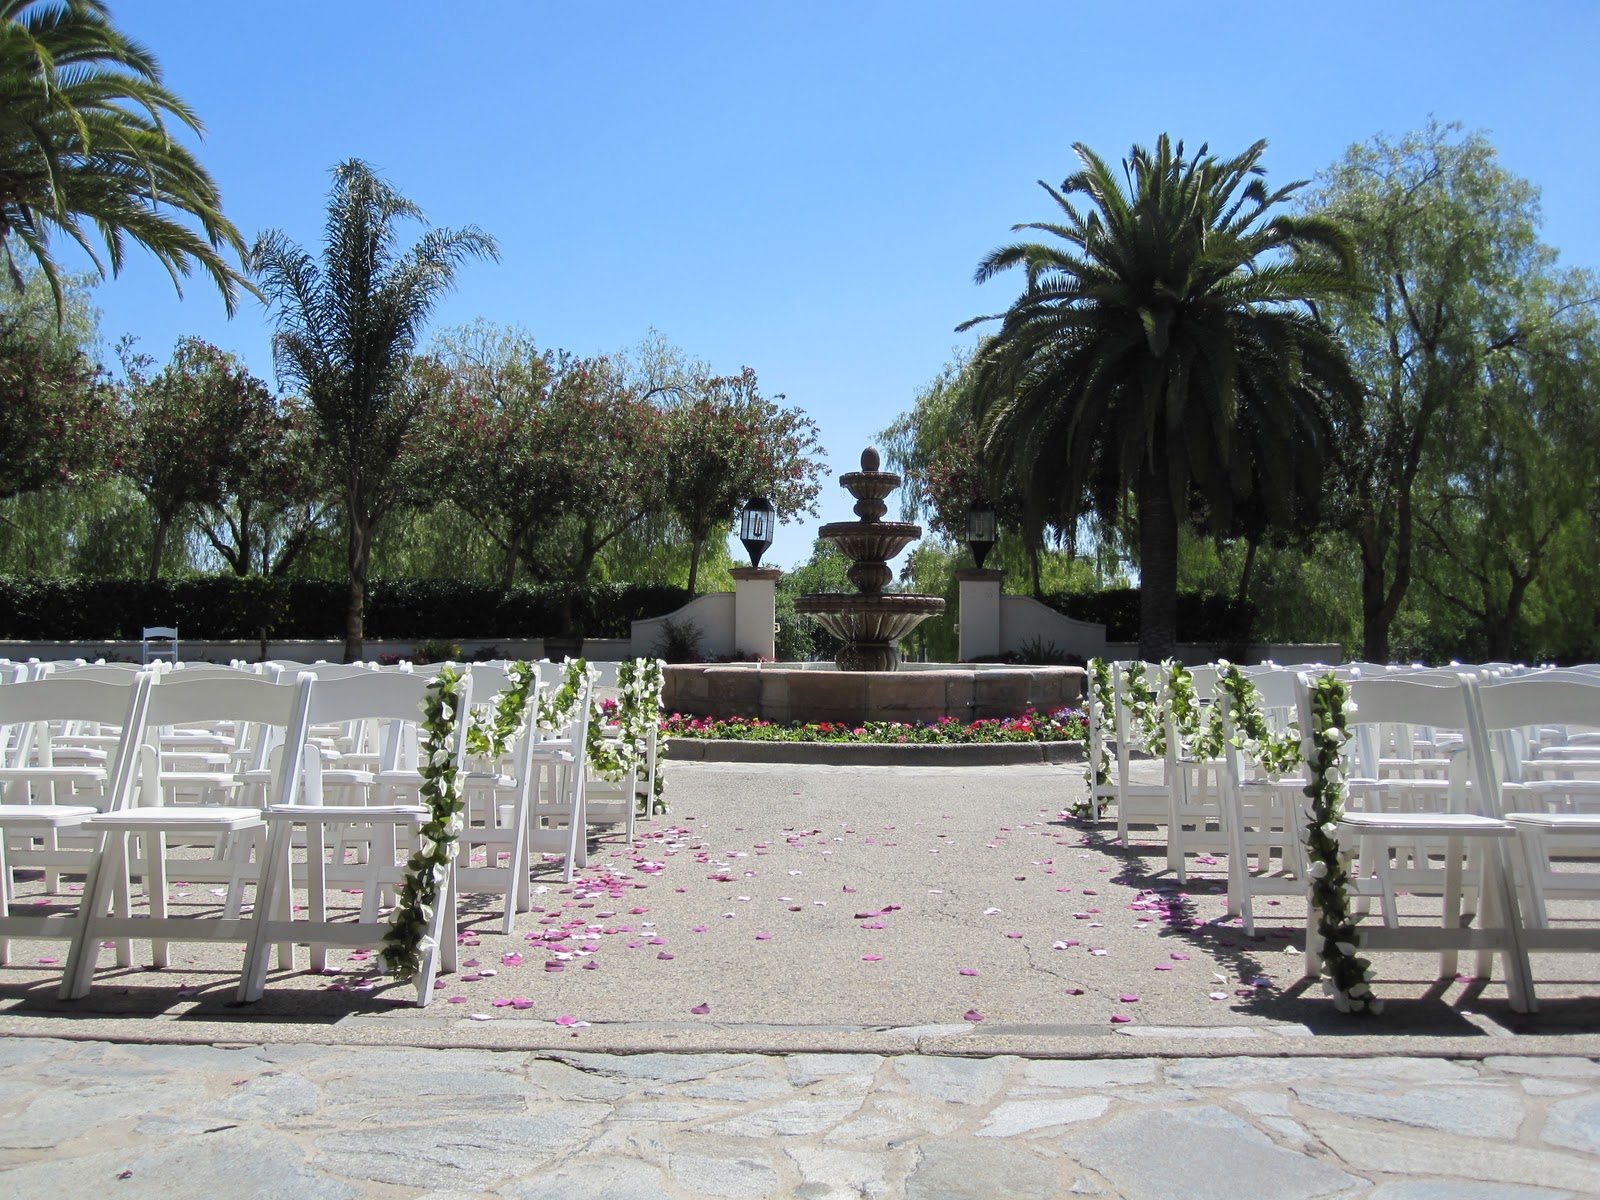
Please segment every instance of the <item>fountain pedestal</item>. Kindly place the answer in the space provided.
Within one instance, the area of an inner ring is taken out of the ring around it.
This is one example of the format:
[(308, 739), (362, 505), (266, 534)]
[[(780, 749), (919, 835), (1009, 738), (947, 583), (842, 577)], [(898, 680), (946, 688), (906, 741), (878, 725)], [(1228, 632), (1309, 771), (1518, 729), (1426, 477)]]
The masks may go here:
[(922, 534), (920, 525), (882, 521), (886, 497), (900, 485), (901, 477), (881, 470), (878, 452), (870, 446), (861, 456), (861, 471), (842, 474), (840, 484), (856, 498), (858, 521), (827, 523), (818, 533), (853, 559), (847, 575), (859, 593), (818, 593), (796, 598), (795, 611), (812, 617), (846, 643), (835, 662), (841, 671), (889, 672), (899, 668), (898, 642), (924, 620), (945, 610), (945, 601), (941, 597), (883, 591), (894, 577), (888, 562)]

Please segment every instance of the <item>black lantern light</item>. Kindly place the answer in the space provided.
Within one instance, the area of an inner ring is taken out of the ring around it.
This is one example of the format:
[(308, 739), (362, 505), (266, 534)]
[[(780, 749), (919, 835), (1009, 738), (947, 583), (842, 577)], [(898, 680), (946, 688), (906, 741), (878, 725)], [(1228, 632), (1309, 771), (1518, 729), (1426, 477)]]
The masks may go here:
[(979, 501), (969, 506), (966, 521), (966, 542), (972, 553), (976, 566), (981, 569), (988, 553), (997, 540), (997, 516), (992, 506), (985, 502)]
[(760, 557), (773, 543), (775, 508), (767, 497), (755, 497), (745, 506), (740, 515), (739, 524), (739, 537), (750, 557), (752, 567), (759, 567)]

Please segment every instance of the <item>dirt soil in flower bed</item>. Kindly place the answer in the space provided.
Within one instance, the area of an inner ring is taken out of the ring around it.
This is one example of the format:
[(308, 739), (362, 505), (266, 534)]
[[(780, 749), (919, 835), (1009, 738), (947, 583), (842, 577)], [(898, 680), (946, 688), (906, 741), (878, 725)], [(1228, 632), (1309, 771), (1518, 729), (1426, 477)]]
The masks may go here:
[[(241, 1009), (232, 1005), (240, 954), (234, 947), (174, 944), (170, 969), (117, 971), (106, 950), (91, 999), (69, 1005), (54, 1000), (65, 944), (17, 941), (0, 976), (0, 1015), (155, 1015), (199, 1021), (287, 1021), (327, 1025), (352, 1014), (390, 1016), (384, 1038), (404, 1042), (409, 1021), (534, 1021), (581, 1030), (611, 1023), (1021, 1027), (1097, 1031), (1136, 1026), (1254, 1026), (1301, 1023), (1324, 1032), (1378, 1032), (1356, 1018), (1338, 1017), (1315, 985), (1300, 982), (1301, 901), (1262, 902), (1254, 941), (1224, 917), (1223, 866), (1202, 860), (1186, 886), (1174, 882), (1157, 847), (1113, 845), (1114, 827), (1095, 830), (1062, 814), (1084, 791), (1082, 766), (925, 769), (678, 763), (669, 772), (672, 814), (642, 823), (636, 846), (600, 841), (574, 885), (550, 872), (511, 936), (499, 935), (499, 916), (470, 897), (461, 935), (462, 972), (441, 978), (433, 1007), (411, 1008), (413, 989), (380, 976), (372, 953), (335, 951), (332, 976), (273, 971), (264, 1001)], [(1513, 1025), (1501, 986), (1435, 982), (1436, 957), (1388, 958), (1379, 989), (1390, 1001), (1382, 1032), (1429, 1031), (1481, 1036), (1467, 1010)], [(1593, 984), (1541, 989), (1549, 1032), (1566, 1031)], [(209, 888), (173, 884), (173, 910), (215, 904)], [(1576, 970), (1549, 978), (1593, 979), (1593, 962), (1578, 958)], [(26, 882), (19, 903), (27, 906), (40, 888)]]

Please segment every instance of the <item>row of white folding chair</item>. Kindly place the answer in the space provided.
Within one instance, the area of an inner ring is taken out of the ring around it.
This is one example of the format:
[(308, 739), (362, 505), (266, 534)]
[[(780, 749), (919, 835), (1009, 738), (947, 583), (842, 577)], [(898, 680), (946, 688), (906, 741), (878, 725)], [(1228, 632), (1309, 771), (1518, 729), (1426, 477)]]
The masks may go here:
[[(185, 676), (175, 671), (152, 677), (142, 718), (126, 731), (129, 764), (109, 811), (86, 818), (82, 828), (103, 836), (91, 862), (62, 984), (62, 998), (83, 997), (91, 986), (100, 944), (104, 938), (150, 938), (155, 966), (166, 965), (169, 941), (246, 942), (251, 924), (230, 901), (221, 917), (169, 917), (167, 839), (215, 839), (224, 849), (232, 894), (241, 880), (251, 847), (258, 845), (265, 827), (260, 806), (202, 803), (169, 805), (163, 783), (132, 768), (135, 747), (152, 744), (160, 727), (192, 725), (222, 719), (279, 730), (282, 750), (275, 760), (268, 800), (276, 803), (291, 800), (298, 775), (310, 695), (310, 681), (281, 685), (251, 674)], [(130, 916), (132, 878), (142, 874), (150, 915), (136, 920)], [(185, 861), (183, 871), (191, 873), (194, 865)]]
[[(1353, 735), (1373, 725), (1418, 723), (1463, 734), (1468, 747), (1453, 758), (1461, 787), (1449, 790), (1450, 811), (1349, 809), (1338, 819), (1337, 834), (1347, 861), (1360, 845), (1361, 878), (1352, 880), (1357, 889), (1376, 892), (1382, 905), (1381, 925), (1367, 920), (1359, 924), (1359, 945), (1362, 953), (1398, 950), (1439, 952), (1441, 977), (1454, 975), (1460, 950), (1477, 950), (1477, 975), (1487, 977), (1493, 953), (1500, 953), (1510, 1002), (1515, 1011), (1527, 1011), (1534, 1002), (1510, 860), (1516, 829), (1499, 815), (1492, 765), (1479, 735), (1472, 678), (1421, 678), (1397, 674), (1351, 680), (1347, 686), (1356, 710), (1346, 719)], [(1437, 926), (1402, 922), (1397, 896), (1437, 894), (1442, 901)], [(1306, 754), (1314, 753), (1311, 697), (1315, 678), (1307, 673), (1299, 676), (1300, 720)], [(1314, 908), (1307, 918), (1306, 974), (1318, 974), (1323, 934)], [(1385, 790), (1381, 778), (1359, 776), (1354, 749), (1347, 763), (1352, 794)], [(1475, 925), (1467, 925), (1465, 899), (1469, 890), (1476, 891)]]

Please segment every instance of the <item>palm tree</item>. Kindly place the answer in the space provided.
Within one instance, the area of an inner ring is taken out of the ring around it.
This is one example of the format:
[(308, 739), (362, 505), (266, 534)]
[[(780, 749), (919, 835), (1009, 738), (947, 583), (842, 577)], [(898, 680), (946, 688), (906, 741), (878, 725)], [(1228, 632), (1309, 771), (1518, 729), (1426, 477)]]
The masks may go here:
[[(1200, 519), (1216, 527), (1228, 524), (1235, 502), (1253, 496), (1280, 520), (1293, 521), (1317, 495), (1335, 407), (1353, 392), (1345, 355), (1315, 314), (1314, 303), (1354, 289), (1353, 247), (1342, 228), (1324, 219), (1273, 214), (1303, 183), (1268, 192), (1258, 163), (1265, 141), (1230, 160), (1217, 160), (1203, 147), (1190, 159), (1163, 134), (1153, 152), (1135, 146), (1119, 177), (1084, 145), (1073, 146), (1083, 166), (1057, 189), (1040, 182), (1065, 215), (1061, 222), (1016, 225), (1052, 235), (1062, 244), (1019, 243), (996, 249), (975, 272), (979, 284), (1016, 265), (1026, 270), (1026, 289), (1005, 313), (964, 323), (1003, 322), (981, 350), (976, 383), (983, 451), (994, 471), (1010, 475), (1031, 494), (1060, 496), (1070, 507), (1087, 491), (1097, 512), (1110, 520), (1134, 496), (1142, 590), (1140, 652), (1148, 660), (1167, 658), (1175, 645), (1179, 520)], [(1057, 526), (1071, 528), (1078, 512), (1056, 513)]]
[[(101, 276), (120, 273), (128, 240), (143, 245), (164, 265), (181, 293), (181, 280), (198, 267), (216, 282), (231, 316), (241, 287), (253, 291), (247, 280), (221, 257), (224, 248), (242, 256), (246, 247), (238, 231), (221, 213), (220, 193), (208, 172), (169, 133), (168, 117), (197, 134), (204, 129), (192, 109), (162, 84), (160, 67), (151, 53), (112, 27), (102, 0), (0, 0), (0, 254), (15, 286), (22, 289), (19, 249), (35, 261), (55, 293), (59, 317), (64, 300), (50, 242), (53, 234), (63, 234), (87, 252)], [(97, 252), (93, 233), (103, 243), (105, 262)], [(182, 220), (185, 215), (198, 223), (198, 231)]]
[(458, 266), (468, 257), (499, 258), (495, 240), (476, 228), (428, 231), (419, 243), (400, 253), (395, 226), (401, 219), (425, 222), (421, 211), (357, 159), (336, 166), (326, 225), (323, 268), (279, 231), (264, 232), (249, 256), (269, 304), (279, 312), (273, 355), (280, 380), (298, 388), (309, 405), (320, 454), (340, 496), (347, 524), (349, 585), (345, 654), (351, 662), (363, 653), (365, 592), (372, 537), (381, 520), (406, 499), (403, 451), (421, 408), (421, 394), (408, 378), (412, 352), (433, 305), (453, 284)]

